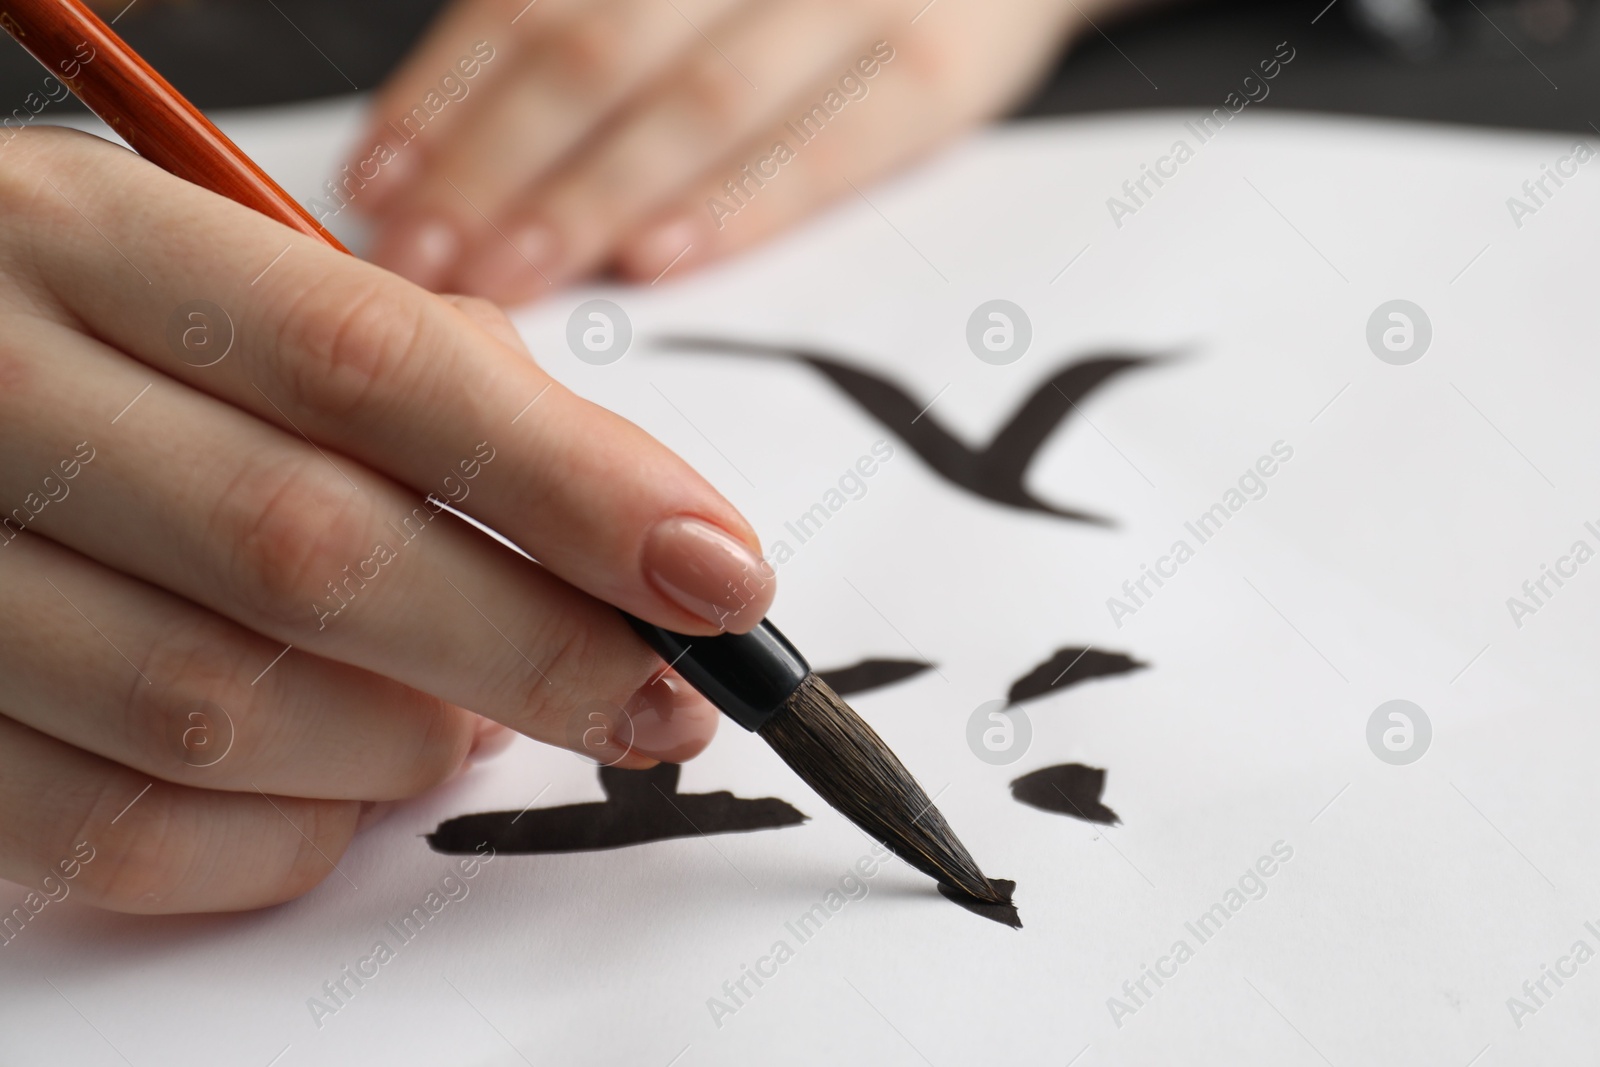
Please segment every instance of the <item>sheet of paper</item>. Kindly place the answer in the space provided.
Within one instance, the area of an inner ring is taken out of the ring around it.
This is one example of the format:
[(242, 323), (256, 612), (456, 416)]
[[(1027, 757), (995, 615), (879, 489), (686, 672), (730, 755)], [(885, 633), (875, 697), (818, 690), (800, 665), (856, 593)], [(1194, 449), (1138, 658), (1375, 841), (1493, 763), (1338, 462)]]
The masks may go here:
[[(602, 801), (597, 770), (577, 757), (530, 743), (399, 811), (359, 841), (320, 887), (299, 902), (251, 915), (137, 920), (56, 904), (0, 950), (0, 1060), (8, 1064), (462, 1064), (1469, 1063), (1574, 1062), (1600, 1039), (1600, 905), (1593, 669), (1600, 529), (1590, 235), (1600, 230), (1596, 166), (1573, 162), (1571, 139), (1256, 114), (1202, 143), (1180, 113), (1019, 125), (986, 133), (754, 254), (684, 279), (559, 293), (515, 317), (540, 362), (571, 387), (637, 421), (688, 459), (750, 516), (778, 567), (777, 621), (821, 670), (891, 659), (932, 665), (851, 699), (921, 779), (990, 874), (1016, 880), (1019, 932), (956, 909), (904, 865), (854, 873), (871, 849), (753, 737), (726, 723), (714, 747), (682, 770), (679, 792), (780, 798), (810, 818), (801, 825), (562, 855), (496, 855), (415, 930), (402, 923), (456, 867), (422, 837), (456, 815)], [(298, 195), (312, 197), (356, 124), (344, 103), (230, 120), (227, 128)], [(1098, 768), (1113, 826), (1018, 802), (1011, 782), (1078, 783)], [(1069, 649), (1143, 664), (995, 707), (1052, 656), (1074, 678)], [(986, 446), (1030, 401), (1037, 432)], [(1575, 171), (1534, 199), (1523, 187), (1558, 166)], [(508, 423), (529, 398), (504, 397)]]

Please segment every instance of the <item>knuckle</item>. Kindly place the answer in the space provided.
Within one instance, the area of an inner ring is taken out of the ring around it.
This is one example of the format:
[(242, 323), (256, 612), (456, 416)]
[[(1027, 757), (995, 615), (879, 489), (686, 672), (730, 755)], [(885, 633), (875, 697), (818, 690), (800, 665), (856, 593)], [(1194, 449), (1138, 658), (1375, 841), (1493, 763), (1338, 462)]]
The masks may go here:
[(475, 733), (474, 716), (462, 710), (445, 704), (441, 700), (427, 727), (421, 734), (419, 747), (414, 757), (405, 764), (406, 775), (398, 784), (397, 796), (407, 797), (419, 794), (452, 777), (465, 761), (471, 748)]
[(261, 797), (232, 794), (201, 795), (181, 787), (157, 786), (126, 812), (114, 838), (96, 844), (94, 858), (81, 867), (79, 889), (94, 905), (122, 912), (159, 913), (265, 906), (298, 897), (325, 879), (353, 836), (357, 803), (279, 798), (276, 811)]
[(984, 83), (983, 72), (978, 70), (978, 57), (934, 43), (915, 47), (906, 47), (897, 53), (892, 74), (907, 79), (926, 100), (931, 114), (963, 117), (980, 109), (989, 98), (988, 94), (977, 91)]
[[(5, 329), (0, 329), (0, 411), (8, 416), (25, 411), (39, 402), (35, 385), (37, 377), (38, 350), (26, 340), (18, 339), (15, 320), (4, 314)], [(0, 212), (6, 210), (0, 205)]]
[[(294, 691), (283, 684), (292, 667), (280, 667), (258, 687), (250, 681), (276, 653), (243, 641), (217, 640), (216, 622), (203, 625), (183, 623), (173, 635), (148, 649), (138, 665), (154, 686), (137, 677), (131, 685), (124, 713), (124, 728), (133, 756), (125, 761), (173, 783), (215, 789), (240, 787), (281, 775), (286, 761), (305, 756), (306, 721)], [(395, 734), (410, 741), (388, 746), (381, 743), (363, 761), (363, 773), (323, 782), (323, 797), (393, 799), (416, 795), (449, 778), (464, 762), (474, 738), (473, 716), (433, 696), (385, 679), (376, 679), (364, 698), (383, 702), (406, 727)]]
[(65, 234), (98, 239), (73, 204), (94, 215), (99, 192), (94, 188), (97, 182), (123, 183), (129, 175), (120, 169), (125, 161), (95, 150), (104, 143), (72, 129), (33, 125), (19, 130), (0, 127), (0, 231), (20, 236), (15, 251), (6, 256), (25, 268), (34, 257), (31, 249), (45, 241), (59, 241)]
[(30, 202), (51, 190), (43, 178), (68, 173), (73, 169), (66, 157), (87, 147), (78, 139), (84, 136), (77, 132), (50, 126), (35, 126), (19, 129), (0, 126), (0, 202), (8, 205)]
[(431, 333), (427, 328), (425, 304), (412, 289), (389, 278), (374, 277), (333, 284), (313, 281), (282, 317), (278, 341), (282, 383), (293, 405), (310, 413), (314, 420), (335, 422), (370, 404), (379, 388), (391, 393), (402, 389), (424, 356)]
[(282, 828), (279, 839), (288, 844), (278, 868), (264, 879), (269, 902), (277, 903), (301, 896), (326, 880), (353, 838), (359, 812), (359, 802), (286, 799), (279, 802), (290, 820), (296, 810), (303, 815), (291, 828), (286, 819), (277, 819)]
[(538, 649), (535, 667), (523, 662), (520, 656), (509, 663), (500, 681), (500, 689), (515, 703), (521, 702), (526, 709), (528, 732), (560, 744), (566, 715), (579, 703), (595, 674), (597, 650), (586, 628), (580, 625), (563, 625), (553, 620), (532, 647)]
[(509, 316), (500, 306), (482, 297), (452, 294), (446, 298), (460, 313), (498, 339), (508, 341), (519, 338), (516, 328)]
[(604, 626), (572, 625), (571, 616), (556, 612), (536, 641), (538, 673), (528, 670), (504, 678), (507, 694), (524, 708), (522, 723), (509, 723), (534, 738), (563, 747), (588, 744), (582, 740), (586, 711), (601, 705), (623, 708), (661, 667), (660, 661), (639, 642), (621, 641)]
[(510, 318), (500, 306), (485, 298), (471, 295), (453, 295), (448, 298), (459, 310), (478, 323), (497, 328), (510, 324)]
[(41, 142), (48, 141), (30, 130), (14, 135), (10, 141), (0, 140), (0, 208), (8, 219), (18, 221), (34, 217), (48, 207), (40, 194), (51, 192), (44, 178), (55, 165), (40, 155), (47, 149)]
[(627, 77), (630, 64), (624, 42), (623, 30), (613, 12), (598, 11), (578, 16), (552, 45), (551, 54), (559, 59), (558, 75), (568, 91), (583, 95), (601, 95), (620, 85)]
[(676, 109), (694, 122), (711, 129), (724, 129), (736, 123), (746, 110), (748, 87), (731, 63), (715, 52), (698, 54), (684, 66), (675, 93)]
[(118, 833), (113, 839), (89, 842), (96, 852), (93, 861), (83, 865), (80, 887), (95, 905), (117, 911), (158, 912), (176, 895), (181, 894), (194, 873), (200, 847), (193, 807), (185, 804), (183, 791), (157, 784), (122, 815)]
[(370, 548), (371, 534), (366, 507), (357, 491), (335, 484), (316, 462), (299, 458), (264, 464), (248, 462), (219, 498), (210, 527), (215, 537), (211, 543), (229, 545), (222, 582), (236, 604), (257, 620), (293, 630), (320, 629), (318, 604), (326, 601), (344, 569), (362, 558)]
[[(493, 24), (505, 28), (506, 40), (515, 45), (524, 46), (541, 43), (547, 39), (553, 27), (559, 27), (577, 5), (584, 4), (586, 0), (540, 0), (532, 3), (528, 0), (488, 0)], [(491, 39), (496, 48), (502, 45), (502, 39), (497, 36)]]
[[(249, 759), (231, 761), (221, 772), (209, 769), (221, 765), (221, 756), (232, 752), (242, 733), (251, 732), (258, 726), (249, 690), (238, 683), (260, 656), (248, 653), (244, 644), (228, 639), (219, 640), (214, 623), (203, 630), (186, 622), (154, 642), (142, 658), (141, 673), (156, 682), (149, 686), (140, 678), (133, 680), (125, 706), (123, 728), (132, 752), (141, 754), (151, 771), (173, 779), (211, 778), (249, 768)], [(260, 738), (238, 745), (241, 755), (261, 749)]]

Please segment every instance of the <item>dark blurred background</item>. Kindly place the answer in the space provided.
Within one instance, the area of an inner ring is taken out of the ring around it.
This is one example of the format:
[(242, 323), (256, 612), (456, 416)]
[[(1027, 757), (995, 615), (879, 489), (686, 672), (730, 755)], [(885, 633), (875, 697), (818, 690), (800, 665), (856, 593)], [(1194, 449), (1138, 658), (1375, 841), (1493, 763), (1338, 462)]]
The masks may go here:
[[(1262, 106), (1593, 133), (1600, 110), (1593, 107), (1600, 84), (1600, 35), (1594, 0), (1255, 0), (1186, 0), (1101, 29), (1061, 63), (1050, 81), (1019, 111), (1023, 116), (1156, 107), (1217, 107), (1281, 40), (1295, 49), (1295, 61), (1274, 82)], [(440, 0), (137, 0), (127, 9), (97, 5), (133, 45), (202, 109), (253, 106), (325, 97), (373, 87), (395, 65), (441, 5)], [(7, 37), (0, 46), (0, 113), (39, 87), (44, 72)]]

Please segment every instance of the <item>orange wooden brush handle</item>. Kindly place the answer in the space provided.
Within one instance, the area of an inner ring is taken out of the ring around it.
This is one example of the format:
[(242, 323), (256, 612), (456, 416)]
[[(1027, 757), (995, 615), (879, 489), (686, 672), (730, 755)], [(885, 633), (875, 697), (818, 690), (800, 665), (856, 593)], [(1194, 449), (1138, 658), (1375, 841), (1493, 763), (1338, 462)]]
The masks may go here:
[(0, 25), (144, 158), (173, 174), (233, 200), (343, 251), (349, 252), (299, 204), (79, 0), (0, 0)]

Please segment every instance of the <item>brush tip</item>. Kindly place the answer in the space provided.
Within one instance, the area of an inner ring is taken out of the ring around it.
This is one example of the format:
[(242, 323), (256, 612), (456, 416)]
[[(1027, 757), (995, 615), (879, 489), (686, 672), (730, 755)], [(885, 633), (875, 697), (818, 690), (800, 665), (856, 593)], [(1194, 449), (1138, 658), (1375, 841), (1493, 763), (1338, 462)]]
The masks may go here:
[(972, 896), (957, 888), (942, 882), (938, 884), (938, 891), (948, 899), (969, 911), (1015, 929), (1020, 929), (1023, 925), (1013, 899), (1016, 882), (1004, 879), (989, 879), (989, 884), (995, 892), (994, 899), (982, 899)]
[(1009, 900), (1009, 893), (988, 880), (919, 784), (872, 728), (821, 679), (809, 674), (781, 709), (762, 726), (759, 733), (788, 765), (834, 808), (909, 864), (976, 902), (994, 906)]

